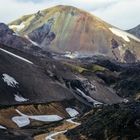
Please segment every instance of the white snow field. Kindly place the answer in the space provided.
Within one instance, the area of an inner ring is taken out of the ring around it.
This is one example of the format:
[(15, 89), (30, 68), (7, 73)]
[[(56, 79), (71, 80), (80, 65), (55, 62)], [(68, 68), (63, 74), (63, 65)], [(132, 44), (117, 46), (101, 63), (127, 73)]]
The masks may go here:
[(10, 25), (9, 27), (10, 29), (14, 29), (15, 27), (16, 31), (18, 31), (22, 30), (25, 26), (25, 25), (26, 24), (22, 23), (19, 25)]
[(63, 118), (57, 115), (30, 115), (32, 116), (24, 114), (18, 110), (16, 108), (16, 112), (20, 115), (22, 116), (16, 116), (12, 118), (12, 121), (16, 123), (19, 127), (22, 127), (30, 124), (30, 119), (33, 119), (38, 121), (47, 122), (53, 122), (62, 120)]
[(130, 38), (138, 42), (140, 42), (140, 39), (139, 39), (133, 35), (126, 32), (118, 29), (116, 28), (109, 28), (113, 34), (118, 35), (116, 36), (122, 37), (125, 41), (130, 42)]
[(66, 108), (67, 113), (72, 117), (74, 117), (78, 115), (80, 113), (74, 109), (70, 108)]

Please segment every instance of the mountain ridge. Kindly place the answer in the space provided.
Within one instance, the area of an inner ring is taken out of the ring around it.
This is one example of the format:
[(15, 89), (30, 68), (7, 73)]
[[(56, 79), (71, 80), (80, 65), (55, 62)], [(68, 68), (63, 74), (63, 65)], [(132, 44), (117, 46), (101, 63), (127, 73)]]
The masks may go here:
[(135, 27), (131, 29), (130, 29), (126, 31), (138, 37), (139, 39), (140, 37), (140, 24)]

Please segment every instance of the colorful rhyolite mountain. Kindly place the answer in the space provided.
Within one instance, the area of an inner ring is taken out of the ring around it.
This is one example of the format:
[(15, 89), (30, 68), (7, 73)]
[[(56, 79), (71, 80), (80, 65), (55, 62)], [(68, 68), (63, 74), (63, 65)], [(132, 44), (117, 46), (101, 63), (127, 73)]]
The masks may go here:
[(140, 39), (107, 23), (96, 17), (82, 10), (69, 6), (64, 6), (60, 5), (62, 6), (58, 6), (37, 12), (37, 13), (24, 16), (10, 23), (9, 26), (12, 29), (17, 33), (23, 37), (25, 37), (31, 41), (32, 41), (45, 50), (52, 50), (57, 52), (74, 53), (78, 53), (77, 57), (83, 55), (104, 55), (109, 57), (115, 59), (120, 62), (126, 62), (131, 63), (140, 60)]

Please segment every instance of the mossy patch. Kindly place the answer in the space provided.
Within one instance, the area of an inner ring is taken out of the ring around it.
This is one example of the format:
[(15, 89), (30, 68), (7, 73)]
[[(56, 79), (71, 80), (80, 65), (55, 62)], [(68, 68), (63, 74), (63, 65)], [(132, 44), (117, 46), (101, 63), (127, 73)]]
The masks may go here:
[(94, 73), (99, 72), (103, 72), (108, 69), (106, 69), (106, 68), (96, 64), (94, 64), (91, 66), (82, 66), (74, 64), (66, 63), (64, 63), (65, 65), (71, 68), (73, 68), (71, 69), (79, 73), (88, 72), (93, 72)]
[(73, 64), (67, 63), (65, 63), (63, 64), (69, 67), (73, 70), (79, 73), (83, 73), (84, 71), (88, 71), (88, 70), (80, 66), (77, 66)]
[(89, 69), (94, 72), (101, 71), (105, 71), (106, 69), (106, 68), (95, 64), (93, 65), (89, 68)]

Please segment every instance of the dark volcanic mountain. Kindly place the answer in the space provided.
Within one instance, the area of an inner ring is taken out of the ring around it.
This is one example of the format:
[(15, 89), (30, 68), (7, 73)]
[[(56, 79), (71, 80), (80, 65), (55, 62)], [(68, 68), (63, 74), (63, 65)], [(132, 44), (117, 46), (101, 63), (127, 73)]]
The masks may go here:
[(138, 37), (139, 39), (140, 37), (140, 25), (137, 26), (127, 31), (128, 32)]
[(10, 46), (12, 46), (16, 48), (20, 48), (21, 49), (22, 47), (26, 47), (27, 48), (31, 46), (32, 44), (30, 41), (20, 36), (13, 31), (14, 30), (9, 29), (9, 28), (6, 24), (2, 23), (0, 23), (0, 43)]
[(31, 54), (38, 55), (46, 55), (50, 53), (46, 52), (44, 52), (41, 50), (42, 49), (38, 47), (37, 44), (34, 43), (34, 42), (27, 38), (21, 36), (14, 32), (13, 30), (9, 29), (9, 28), (6, 24), (2, 23), (0, 23), (0, 44), (2, 44), (10, 47), (15, 48), (18, 50), (26, 52)]
[[(16, 99), (16, 95), (29, 99), (25, 102), (30, 103), (44, 103), (54, 101), (68, 100), (74, 98), (74, 95), (81, 100), (86, 104), (90, 106), (94, 106), (94, 101), (96, 98), (98, 102), (110, 104), (123, 101), (123, 100), (116, 95), (115, 92), (105, 85), (95, 80), (97, 78), (91, 78), (91, 80), (82, 75), (82, 69), (86, 71), (86, 69), (75, 66), (77, 64), (72, 64), (67, 62), (66, 60), (62, 60), (62, 62), (59, 62), (48, 57), (42, 58), (36, 57), (20, 51), (1, 45), (0, 52), (1, 57), (0, 61), (1, 87), (0, 92), (1, 90), (1, 99), (0, 97), (1, 104), (18, 104), (18, 101)], [(79, 76), (72, 72), (71, 68), (76, 69), (80, 74)], [(88, 100), (84, 94), (85, 91), (92, 98)], [(83, 93), (83, 99), (80, 97)], [(102, 97), (105, 96), (106, 98)], [(100, 66), (99, 69), (100, 71)], [(93, 101), (92, 99), (93, 96)], [(96, 100), (95, 103), (96, 105)]]
[(28, 38), (33, 41), (37, 43), (39, 46), (45, 50), (52, 50), (58, 52), (67, 52), (78, 53), (78, 55), (97, 55), (99, 54), (104, 55), (122, 62), (135, 62), (140, 59), (140, 40), (136, 37), (115, 27), (88, 13), (82, 10), (69, 6), (57, 6), (55, 7), (40, 11), (34, 14), (24, 16), (10, 23), (9, 27), (22, 36)]
[[(19, 52), (10, 48), (1, 46), (3, 48), (0, 48), (0, 53), (1, 57), (0, 62), (1, 85), (2, 89), (0, 89), (1, 93), (1, 97), (0, 100), (1, 104), (6, 104), (4, 105), (11, 104), (15, 104), (19, 102), (14, 99), (16, 99), (16, 95), (20, 97), (20, 96), (26, 98), (28, 103), (29, 102), (37, 103), (42, 102), (46, 102), (59, 100), (70, 99), (73, 97), (69, 92), (68, 90), (64, 88), (60, 85), (55, 82), (52, 81), (46, 73), (45, 75), (45, 65), (44, 68), (37, 64), (42, 63), (36, 58), (25, 54), (27, 53)], [(59, 95), (59, 90), (61, 94), (61, 96), (57, 96)]]

